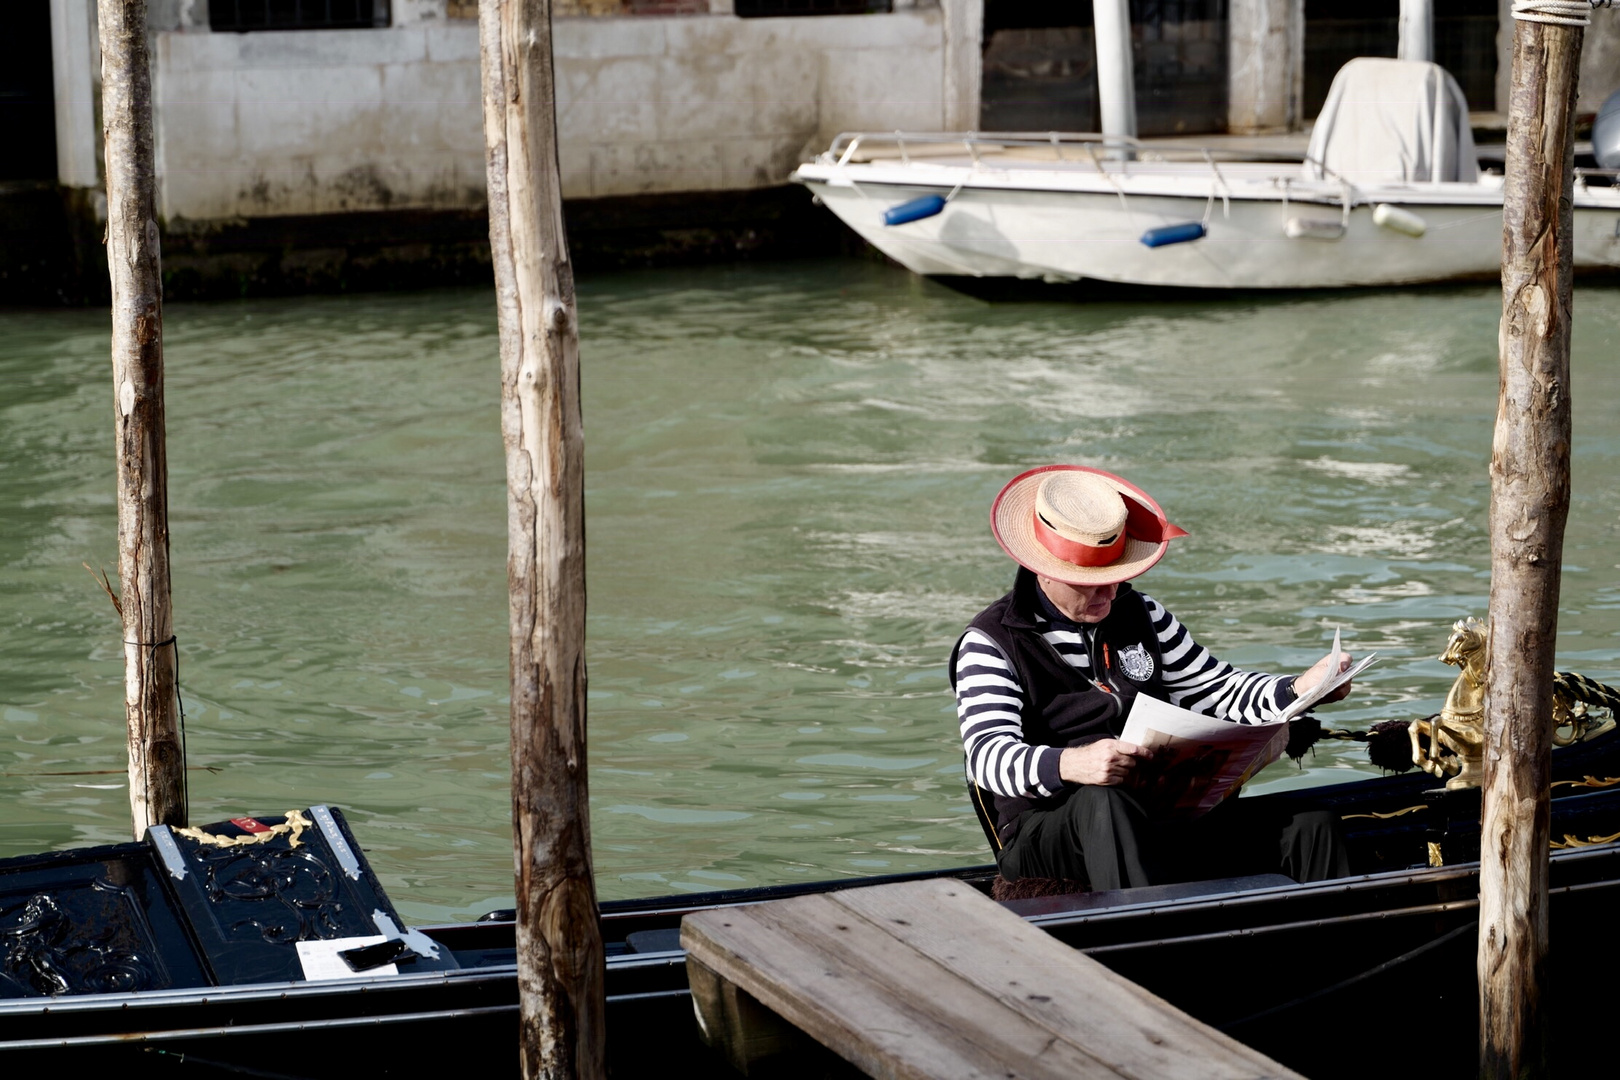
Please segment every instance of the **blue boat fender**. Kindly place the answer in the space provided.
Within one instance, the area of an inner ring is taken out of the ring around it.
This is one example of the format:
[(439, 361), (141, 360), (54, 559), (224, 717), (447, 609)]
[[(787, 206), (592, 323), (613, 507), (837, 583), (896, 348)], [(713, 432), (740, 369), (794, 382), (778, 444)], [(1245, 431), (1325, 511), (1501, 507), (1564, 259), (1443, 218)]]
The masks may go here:
[(894, 226), (928, 218), (940, 214), (947, 203), (947, 197), (936, 194), (929, 194), (895, 205), (884, 212), (883, 221), (886, 226)]
[(1155, 248), (1194, 241), (1203, 238), (1207, 231), (1202, 222), (1189, 222), (1158, 227), (1146, 230), (1140, 238), (1140, 242), (1150, 248)]

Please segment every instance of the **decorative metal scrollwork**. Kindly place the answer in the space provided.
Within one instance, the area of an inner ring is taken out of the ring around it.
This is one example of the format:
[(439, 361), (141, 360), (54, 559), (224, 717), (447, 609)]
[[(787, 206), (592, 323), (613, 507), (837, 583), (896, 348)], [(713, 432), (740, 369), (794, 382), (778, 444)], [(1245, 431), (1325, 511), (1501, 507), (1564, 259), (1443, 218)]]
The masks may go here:
[(128, 992), (153, 988), (163, 983), (157, 964), (148, 958), (151, 947), (129, 890), (99, 880), (89, 886), (52, 893), (35, 893), (22, 903), (0, 911), (0, 984), (0, 996), (55, 996), (68, 993)]
[(344, 936), (343, 907), (333, 870), (305, 846), (296, 851), (277, 846), (221, 848), (199, 847), (194, 856), (205, 868), (204, 890), (211, 904), (215, 905), (222, 927), (231, 937), (258, 937), (271, 944)]

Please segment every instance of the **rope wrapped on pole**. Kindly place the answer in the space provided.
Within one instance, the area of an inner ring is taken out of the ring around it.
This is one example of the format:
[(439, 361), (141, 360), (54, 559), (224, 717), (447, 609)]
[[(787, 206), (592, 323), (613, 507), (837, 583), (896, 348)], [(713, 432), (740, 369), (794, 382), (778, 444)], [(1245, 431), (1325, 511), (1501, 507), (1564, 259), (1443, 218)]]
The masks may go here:
[(1519, 21), (1561, 26), (1582, 27), (1590, 25), (1590, 12), (1594, 9), (1617, 7), (1616, 0), (1513, 0), (1511, 11), (1512, 17)]

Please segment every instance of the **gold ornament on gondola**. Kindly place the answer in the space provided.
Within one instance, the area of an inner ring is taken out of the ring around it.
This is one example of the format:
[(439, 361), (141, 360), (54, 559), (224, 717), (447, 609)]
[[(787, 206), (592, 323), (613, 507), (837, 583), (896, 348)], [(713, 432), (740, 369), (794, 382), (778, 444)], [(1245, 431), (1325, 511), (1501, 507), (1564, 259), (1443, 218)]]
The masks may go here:
[(1554, 729), (1552, 735), (1553, 745), (1562, 747), (1606, 733), (1617, 725), (1612, 717), (1593, 717), (1588, 708), (1593, 705), (1613, 710), (1617, 702), (1613, 689), (1574, 672), (1557, 672), (1554, 677), (1553, 716)]
[[(1461, 668), (1438, 717), (1413, 721), (1409, 727), (1413, 762), (1436, 778), (1447, 779), (1446, 789), (1455, 790), (1478, 787), (1482, 776), (1484, 703), (1488, 634), (1487, 625), (1469, 616), (1455, 623), (1446, 649), (1438, 659)], [(1427, 736), (1427, 748), (1419, 739)]]
[[(1488, 635), (1487, 625), (1471, 617), (1456, 622), (1441, 661), (1461, 668), (1438, 717), (1413, 721), (1409, 726), (1413, 763), (1439, 779), (1446, 779), (1448, 791), (1479, 787), (1482, 778), (1484, 705)], [(1559, 671), (1554, 677), (1552, 718), (1554, 746), (1565, 746), (1604, 734), (1617, 726), (1614, 718), (1593, 716), (1590, 705), (1613, 710), (1620, 704), (1620, 696), (1611, 688), (1576, 673)]]

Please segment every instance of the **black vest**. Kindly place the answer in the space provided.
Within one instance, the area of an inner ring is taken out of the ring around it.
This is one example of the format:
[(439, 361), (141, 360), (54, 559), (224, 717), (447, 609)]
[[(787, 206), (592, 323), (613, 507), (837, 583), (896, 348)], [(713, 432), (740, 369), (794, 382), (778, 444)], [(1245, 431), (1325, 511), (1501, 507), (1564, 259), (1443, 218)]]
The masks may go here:
[[(1020, 568), (1013, 590), (978, 615), (968, 626), (994, 641), (1009, 661), (1026, 699), (1021, 711), (1023, 739), (1027, 744), (1068, 748), (1120, 735), (1134, 698), (1140, 693), (1168, 701), (1161, 677), (1163, 663), (1158, 640), (1144, 601), (1128, 584), (1121, 584), (1109, 613), (1101, 622), (1085, 627), (1093, 679), (1067, 662), (1040, 634), (1051, 625), (1036, 620), (1041, 608), (1035, 574)], [(995, 830), (1003, 845), (1010, 843), (1024, 814), (1058, 807), (1071, 795), (1074, 786), (1068, 785), (1051, 797), (992, 795)], [(954, 691), (960, 639), (952, 653), (949, 670)], [(1150, 662), (1144, 672), (1143, 653)]]

